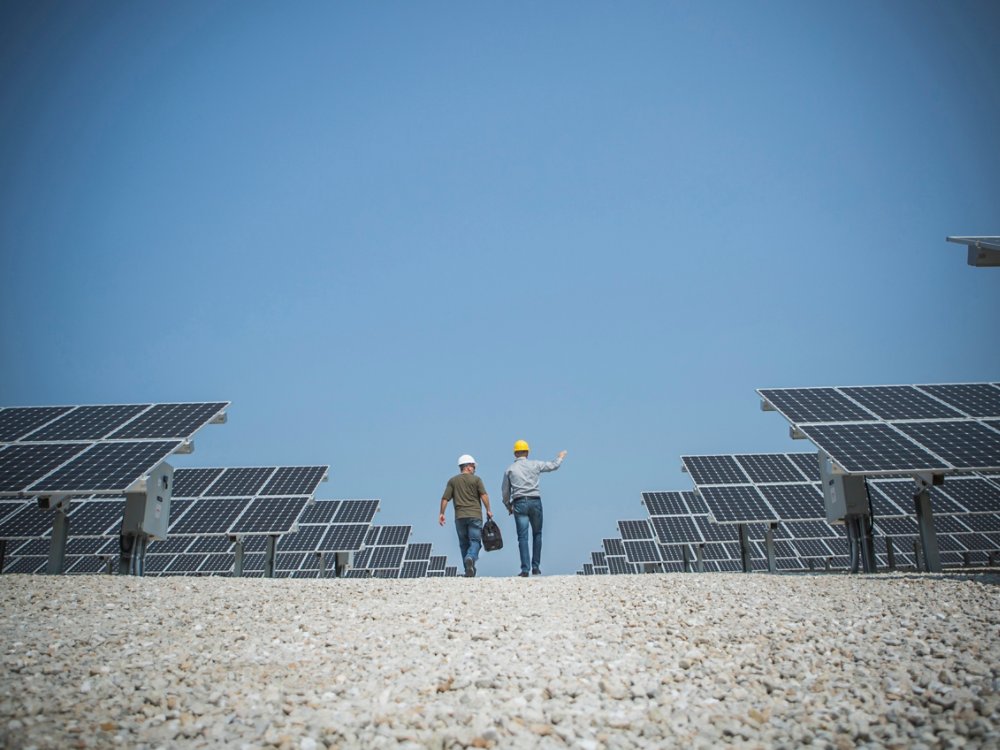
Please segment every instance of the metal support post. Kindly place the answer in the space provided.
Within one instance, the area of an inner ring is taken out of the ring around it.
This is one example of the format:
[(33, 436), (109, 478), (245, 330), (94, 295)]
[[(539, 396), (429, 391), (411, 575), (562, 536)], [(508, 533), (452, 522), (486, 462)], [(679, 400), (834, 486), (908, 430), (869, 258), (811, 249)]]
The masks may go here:
[(774, 542), (774, 534), (777, 523), (769, 523), (765, 535), (765, 542), (768, 565), (768, 569), (770, 573), (777, 573), (775, 549)]
[(67, 516), (68, 503), (60, 503), (56, 508), (54, 515), (51, 541), (46, 573), (50, 575), (56, 575), (62, 573), (65, 559), (65, 552), (69, 528), (69, 520)]
[(704, 544), (698, 544), (695, 549), (696, 559), (696, 571), (699, 573), (705, 573), (704, 546)]
[(922, 546), (919, 539), (914, 539), (913, 544), (913, 549), (915, 565), (915, 570), (920, 571), (924, 569), (924, 562)]
[(322, 578), (326, 578), (326, 565), (324, 552), (320, 551), (315, 553), (318, 559), (318, 577)]
[(275, 557), (277, 536), (272, 534), (267, 537), (264, 565), (264, 578), (274, 578)]
[(895, 555), (892, 537), (886, 537), (886, 543), (887, 563), (889, 571), (895, 571), (896, 567), (895, 562)]
[(752, 572), (749, 533), (746, 524), (739, 524), (738, 528), (739, 534), (739, 539), (743, 572), (748, 573)]
[(687, 544), (682, 546), (682, 562), (683, 570), (686, 574), (692, 572), (691, 567), (690, 550)]
[(335, 554), (334, 573), (336, 577), (343, 577), (348, 569), (351, 559), (351, 553), (347, 552), (336, 552)]
[(233, 540), (234, 544), (234, 553), (235, 557), (234, 566), (233, 577), (243, 577), (244, 553), (244, 546), (241, 538), (237, 538)]
[(5, 562), (6, 552), (6, 540), (0, 538), (0, 574), (2, 574)]
[(929, 572), (941, 572), (942, 569), (936, 535), (933, 525), (933, 517), (930, 502), (930, 483), (918, 478), (918, 491), (914, 497), (914, 501), (924, 562), (923, 569)]
[(877, 572), (877, 566), (874, 547), (874, 542), (872, 528), (871, 516), (867, 514), (858, 517), (858, 525), (860, 545), (860, 551), (864, 572), (871, 574)]

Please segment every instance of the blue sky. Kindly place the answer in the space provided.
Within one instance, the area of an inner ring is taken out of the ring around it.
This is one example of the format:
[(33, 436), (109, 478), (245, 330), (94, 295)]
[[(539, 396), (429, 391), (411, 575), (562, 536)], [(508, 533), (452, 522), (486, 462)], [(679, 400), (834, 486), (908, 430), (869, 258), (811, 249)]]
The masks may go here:
[(538, 459), (570, 451), (562, 470), (544, 477), (545, 573), (573, 573), (622, 519), (644, 517), (640, 491), (689, 489), (680, 454), (801, 450), (778, 415), (759, 412), (757, 387), (975, 381), (1000, 378), (1000, 270), (967, 267), (964, 247), (944, 242), (946, 234), (1000, 234), (1000, 46), (1000, 7), (994, 2), (325, 3), (17, 1), (0, 5), (0, 400), (5, 406), (231, 399), (229, 424), (200, 432), (193, 455), (175, 457), (175, 467), (330, 463), (320, 497), (381, 497), (380, 524), (413, 524), (413, 537), (458, 562), (454, 530), (435, 524), (440, 494), (459, 454), (471, 452), (500, 512), (507, 547), (482, 557), (481, 575), (517, 573), (514, 525), (499, 504), (500, 481), (515, 438), (528, 439)]

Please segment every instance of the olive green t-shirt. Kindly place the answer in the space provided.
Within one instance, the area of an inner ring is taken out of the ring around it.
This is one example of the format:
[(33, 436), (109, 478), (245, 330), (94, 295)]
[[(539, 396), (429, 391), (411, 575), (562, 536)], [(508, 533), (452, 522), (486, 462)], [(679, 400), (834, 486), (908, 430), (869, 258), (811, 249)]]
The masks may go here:
[(481, 509), (481, 496), (487, 493), (481, 478), (474, 474), (461, 473), (449, 479), (441, 499), (454, 501), (455, 518), (482, 518)]

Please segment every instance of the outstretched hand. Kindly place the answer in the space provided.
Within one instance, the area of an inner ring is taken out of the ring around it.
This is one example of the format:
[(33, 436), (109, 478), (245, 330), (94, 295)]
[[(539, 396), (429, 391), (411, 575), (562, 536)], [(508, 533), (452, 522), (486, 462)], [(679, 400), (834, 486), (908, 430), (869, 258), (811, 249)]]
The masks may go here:
[(562, 459), (567, 455), (567, 451), (565, 449), (558, 454), (558, 456), (561, 460)]
[(440, 513), (442, 514), (439, 514), (439, 525), (444, 526), (446, 521), (446, 517), (444, 513)]

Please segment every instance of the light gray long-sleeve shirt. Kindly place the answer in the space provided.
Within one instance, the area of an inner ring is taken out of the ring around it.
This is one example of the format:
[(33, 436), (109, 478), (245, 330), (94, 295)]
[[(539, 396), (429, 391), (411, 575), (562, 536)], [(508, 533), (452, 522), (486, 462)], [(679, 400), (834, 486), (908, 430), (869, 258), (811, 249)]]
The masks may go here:
[(513, 498), (526, 497), (540, 497), (539, 482), (540, 473), (558, 470), (562, 462), (562, 458), (558, 457), (553, 461), (530, 460), (525, 457), (519, 457), (509, 466), (505, 472), (502, 485), (502, 498), (505, 504)]

